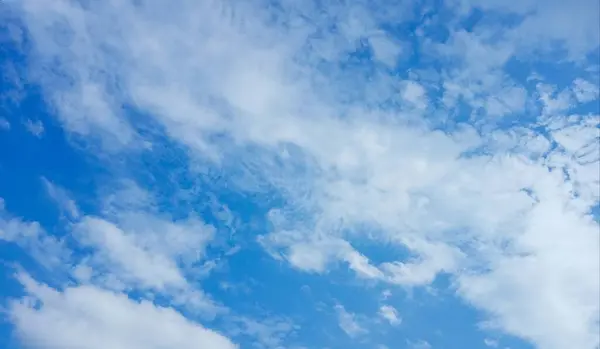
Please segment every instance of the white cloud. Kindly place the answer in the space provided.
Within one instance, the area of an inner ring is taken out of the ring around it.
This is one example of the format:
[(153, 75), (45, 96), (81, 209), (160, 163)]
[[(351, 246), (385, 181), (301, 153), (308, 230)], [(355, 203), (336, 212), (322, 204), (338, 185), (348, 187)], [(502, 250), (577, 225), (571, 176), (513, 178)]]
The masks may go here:
[(596, 85), (586, 80), (578, 78), (573, 81), (573, 91), (578, 101), (583, 103), (592, 101), (597, 100), (600, 94), (600, 90), (597, 84)]
[(442, 272), (454, 272), (458, 263), (462, 257), (459, 252), (445, 245), (430, 245), (428, 246), (420, 246), (419, 249), (422, 255), (422, 259), (416, 261), (385, 263), (381, 265), (382, 269), (386, 272), (388, 281), (392, 283), (409, 286), (420, 286), (427, 285), (433, 282), (437, 275)]
[[(303, 21), (298, 27), (270, 27), (261, 22), (263, 9), (231, 4), (182, 1), (173, 6), (151, 1), (134, 6), (118, 1), (95, 2), (85, 9), (69, 1), (22, 1), (24, 19), (36, 48), (38, 66), (31, 67), (66, 129), (81, 136), (91, 136), (125, 152), (143, 152), (136, 127), (117, 106), (131, 104), (191, 154), (200, 167), (218, 163), (220, 174), (235, 169), (234, 190), (259, 193), (274, 189), (282, 198), (281, 221), (260, 240), (272, 255), (301, 270), (326, 274), (334, 264), (344, 264), (359, 276), (401, 285), (427, 286), (443, 271), (456, 280), (460, 296), (489, 314), (497, 328), (546, 348), (593, 348), (597, 345), (598, 281), (589, 275), (598, 275), (596, 222), (587, 214), (597, 201), (597, 162), (590, 123), (557, 127), (554, 122), (578, 102), (590, 98), (582, 84), (574, 89), (540, 84), (537, 91), (524, 91), (503, 67), (513, 58), (527, 59), (533, 51), (545, 51), (557, 41), (574, 57), (582, 57), (597, 46), (597, 5), (592, 1), (579, 1), (574, 5), (553, 1), (546, 7), (532, 0), (520, 3), (461, 1), (466, 11), (474, 6), (528, 16), (508, 33), (489, 25), (472, 31), (451, 31), (445, 44), (423, 42), (423, 53), (448, 61), (448, 67), (436, 72), (442, 82), (433, 88), (414, 81), (406, 82), (401, 97), (424, 109), (439, 90), (443, 95), (438, 113), (448, 117), (462, 99), (469, 107), (486, 109), (473, 126), (442, 132), (416, 111), (373, 110), (367, 98), (353, 98), (350, 103), (338, 96), (349, 90), (388, 91), (388, 79), (361, 80), (355, 72), (323, 71), (316, 63), (335, 63), (359, 38), (368, 36), (378, 25), (376, 16), (365, 9), (340, 10), (326, 19), (338, 21), (339, 33), (324, 32), (321, 39), (311, 34), (323, 30)], [(83, 242), (97, 250), (90, 260), (91, 267), (108, 266), (114, 278), (158, 289), (186, 285), (182, 269), (172, 259), (174, 253), (194, 254), (183, 245), (150, 234), (147, 241), (135, 236), (136, 224), (116, 214), (113, 221), (88, 217), (75, 227)], [(534, 95), (544, 107), (530, 116), (561, 145), (561, 151), (547, 146), (548, 155), (543, 159), (544, 140), (511, 130), (480, 131), (478, 127), (494, 128), (488, 117), (524, 111), (528, 104), (535, 104)], [(352, 242), (356, 237), (407, 249), (409, 258), (373, 265)], [(341, 327), (351, 335), (365, 333), (344, 307), (337, 309)], [(55, 74), (43, 74), (51, 63)], [(305, 16), (315, 15), (307, 5)], [(581, 158), (593, 158), (584, 165)]]
[(356, 337), (368, 333), (368, 331), (359, 324), (356, 318), (356, 315), (347, 311), (342, 305), (338, 305), (335, 307), (338, 317), (338, 323), (340, 328), (350, 337)]
[(508, 31), (504, 28), (506, 40), (519, 49), (528, 53), (544, 53), (556, 49), (556, 45), (562, 45), (569, 53), (569, 59), (580, 60), (582, 56), (598, 47), (600, 35), (595, 29), (600, 18), (599, 4), (595, 1), (587, 0), (578, 0), (570, 4), (555, 0), (543, 2), (532, 0), (523, 1), (518, 3), (507, 3), (500, 0), (489, 1), (475, 0), (457, 0), (463, 4), (465, 10), (473, 8), (479, 8), (498, 11), (503, 14), (516, 15), (524, 19)]
[(484, 340), (484, 344), (489, 347), (495, 348), (498, 347), (499, 344), (497, 340), (492, 339), (488, 338), (485, 338)]
[(40, 349), (61, 348), (100, 349), (108, 348), (121, 349), (157, 349), (161, 348), (204, 349), (233, 349), (238, 347), (224, 336), (189, 320), (173, 309), (155, 305), (148, 301), (135, 301), (122, 294), (118, 294), (91, 286), (69, 287), (61, 291), (37, 283), (28, 277), (20, 276), (29, 296), (20, 302), (14, 301), (9, 308), (9, 314), (15, 325), (20, 339), (27, 345)]
[(385, 64), (393, 68), (394, 68), (401, 54), (407, 55), (407, 52), (403, 52), (403, 48), (400, 44), (395, 42), (382, 33), (369, 36), (368, 40), (374, 52), (375, 58)]
[(33, 135), (38, 138), (42, 137), (43, 134), (45, 129), (43, 123), (39, 120), (33, 121), (29, 119), (27, 119), (25, 123), (25, 126), (28, 132), (29, 132)]
[(232, 332), (238, 335), (242, 334), (246, 336), (250, 336), (256, 339), (255, 343), (253, 343), (253, 347), (257, 348), (274, 349), (279, 349), (284, 347), (285, 340), (297, 327), (290, 320), (279, 318), (267, 318), (259, 321), (254, 319), (246, 318), (235, 318), (231, 321), (238, 323), (238, 329)]
[(304, 234), (292, 231), (278, 231), (265, 236), (259, 237), (259, 241), (269, 250), (274, 257), (281, 258), (281, 254), (276, 250), (279, 248), (285, 248), (283, 255), (291, 265), (301, 270), (312, 272), (323, 273), (329, 270), (329, 266), (338, 261), (342, 261), (348, 264), (348, 267), (352, 270), (360, 277), (366, 278), (383, 279), (384, 275), (378, 268), (372, 265), (366, 257), (358, 252), (346, 241), (339, 239), (325, 238), (321, 239), (308, 237)]
[(542, 83), (537, 83), (537, 91), (539, 94), (539, 99), (543, 106), (543, 111), (545, 115), (550, 116), (559, 115), (563, 113), (573, 106), (573, 97), (570, 91), (566, 89), (558, 92), (556, 86), (551, 85)]
[(0, 240), (15, 244), (31, 255), (39, 263), (47, 269), (57, 271), (64, 269), (69, 257), (70, 252), (65, 246), (63, 242), (55, 237), (48, 235), (44, 228), (37, 222), (26, 221), (7, 212), (4, 206), (4, 200), (0, 197)]
[(99, 217), (85, 216), (73, 226), (73, 235), (81, 246), (87, 248), (90, 252), (82, 257), (73, 272), (80, 282), (89, 282), (113, 290), (123, 291), (128, 290), (153, 291), (168, 297), (173, 304), (184, 305), (190, 310), (201, 312), (204, 316), (211, 317), (224, 310), (205, 295), (202, 290), (192, 286), (188, 280), (193, 265), (198, 272), (197, 262), (203, 261), (205, 245), (213, 238), (213, 228), (193, 218), (185, 221), (173, 222), (163, 220), (156, 216), (139, 212), (121, 211), (118, 224)]
[(409, 103), (413, 106), (417, 108), (422, 109), (426, 108), (428, 100), (427, 101), (426, 91), (423, 86), (422, 86), (417, 82), (409, 80), (405, 82), (401, 95), (403, 100)]
[[(597, 300), (599, 286), (599, 279), (589, 275), (600, 275), (600, 267), (597, 262), (600, 254), (600, 241), (597, 224), (590, 218), (581, 218), (571, 207), (566, 207), (552, 193), (559, 190), (549, 187), (545, 192), (553, 196), (549, 198), (541, 198), (541, 202), (530, 214), (526, 221), (523, 234), (514, 240), (514, 252), (509, 256), (499, 256), (491, 259), (491, 272), (478, 275), (464, 275), (459, 278), (461, 294), (494, 315), (493, 326), (502, 328), (509, 332), (531, 340), (543, 348), (555, 349), (567, 347), (592, 348), (597, 345), (598, 338), (592, 329), (597, 328), (598, 315)], [(561, 337), (556, 337), (551, 334), (557, 331), (561, 332)], [(562, 315), (559, 317), (547, 317), (549, 313)], [(547, 273), (539, 273), (539, 270), (553, 270)], [(548, 186), (557, 185), (548, 182)], [(560, 299), (560, 302), (550, 301)]]
[(74, 200), (70, 198), (69, 194), (62, 188), (53, 183), (42, 176), (41, 181), (45, 187), (48, 194), (57, 204), (62, 212), (67, 215), (68, 218), (72, 219), (76, 219), (80, 216), (79, 209)]
[(92, 263), (100, 268), (107, 268), (111, 274), (115, 275), (125, 282), (139, 283), (143, 287), (154, 288), (158, 290), (162, 290), (167, 287), (182, 288), (187, 283), (174, 261), (159, 253), (154, 253), (137, 244), (134, 236), (123, 231), (118, 227), (111, 223), (99, 218), (85, 217), (75, 228), (74, 233), (77, 238), (84, 246), (93, 248), (97, 251), (92, 256)]
[(389, 322), (390, 324), (395, 326), (401, 324), (402, 320), (399, 316), (397, 310), (393, 307), (389, 305), (382, 305), (379, 310), (379, 315)]

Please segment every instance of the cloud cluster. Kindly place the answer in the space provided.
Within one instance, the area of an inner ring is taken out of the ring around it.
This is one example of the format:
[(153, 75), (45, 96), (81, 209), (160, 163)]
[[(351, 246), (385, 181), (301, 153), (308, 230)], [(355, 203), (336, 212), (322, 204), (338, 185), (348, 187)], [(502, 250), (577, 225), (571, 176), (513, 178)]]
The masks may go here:
[[(188, 155), (181, 169), (199, 177), (217, 171), (232, 190), (254, 195), (256, 201), (275, 202), (266, 216), (271, 229), (257, 238), (267, 253), (294, 268), (326, 277), (337, 268), (348, 268), (359, 278), (405, 288), (431, 286), (441, 274), (449, 276), (456, 294), (488, 315), (488, 326), (548, 349), (598, 347), (600, 240), (595, 212), (600, 198), (598, 110), (582, 111), (589, 103), (598, 101), (597, 73), (586, 57), (598, 53), (597, 2), (580, 0), (571, 5), (530, 0), (511, 5), (501, 1), (448, 1), (438, 11), (429, 6), (414, 10), (409, 3), (391, 4), (291, 2), (270, 7), (261, 2), (207, 1), (107, 1), (27, 0), (7, 6), (22, 22), (32, 43), (28, 77), (40, 86), (57, 117), (74, 138), (88, 142), (95, 151), (131, 158), (151, 154), (161, 147), (183, 148)], [(190, 279), (190, 273), (203, 258), (203, 248), (214, 238), (215, 228), (195, 217), (177, 221), (164, 212), (111, 206), (101, 215), (83, 215), (57, 191), (52, 191), (72, 218), (69, 233), (88, 254), (77, 259), (73, 275), (81, 285), (52, 289), (28, 279), (26, 289), (43, 304), (41, 308), (17, 302), (11, 311), (18, 329), (39, 345), (63, 328), (44, 327), (42, 323), (80, 324), (89, 344), (93, 327), (116, 348), (148, 347), (149, 340), (128, 337), (143, 332), (156, 333), (159, 323), (170, 322), (166, 335), (151, 342), (184, 348), (234, 348), (232, 342), (167, 308), (129, 299), (118, 292), (137, 291), (169, 296), (171, 305), (218, 313), (219, 309)], [(39, 232), (41, 227), (12, 218), (2, 218), (2, 238), (41, 250), (40, 245), (62, 246)], [(510, 64), (534, 65), (534, 59), (553, 60), (557, 54), (568, 66), (587, 66), (561, 86), (532, 69), (511, 72)], [(405, 249), (407, 255), (380, 262), (359, 249), (361, 239)], [(342, 305), (336, 307), (340, 326), (350, 337), (369, 334)], [(131, 331), (113, 325), (105, 308), (86, 303), (87, 296), (119, 310), (136, 325)], [(52, 345), (85, 347), (80, 337), (54, 335)], [(379, 314), (393, 325), (402, 322), (393, 307), (383, 305)], [(392, 23), (417, 23), (411, 35), (391, 31)], [(423, 63), (405, 68), (418, 55)], [(52, 254), (66, 259), (68, 251)]]
[(92, 286), (84, 286), (70, 287), (59, 291), (36, 282), (24, 274), (21, 279), (29, 296), (22, 301), (12, 304), (10, 314), (25, 344), (37, 348), (51, 348), (56, 347), (69, 348), (95, 349), (108, 347), (117, 349), (158, 348), (172, 347), (183, 348), (234, 349), (238, 347), (225, 337), (185, 318), (179, 313), (170, 308), (160, 307), (144, 300), (138, 302), (130, 299), (125, 295), (112, 292)]

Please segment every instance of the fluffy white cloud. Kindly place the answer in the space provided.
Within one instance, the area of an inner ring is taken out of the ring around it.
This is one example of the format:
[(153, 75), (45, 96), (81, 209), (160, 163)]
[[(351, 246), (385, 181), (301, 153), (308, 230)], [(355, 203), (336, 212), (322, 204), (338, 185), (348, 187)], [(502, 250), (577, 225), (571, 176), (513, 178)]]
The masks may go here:
[(393, 307), (389, 305), (382, 305), (379, 310), (379, 315), (382, 317), (392, 325), (397, 325), (401, 324), (402, 320), (399, 316), (397, 310)]
[(91, 286), (69, 287), (60, 291), (34, 281), (23, 274), (21, 279), (26, 289), (28, 297), (19, 302), (13, 301), (8, 311), (17, 329), (18, 335), (25, 344), (35, 349), (66, 348), (97, 349), (105, 348), (124, 349), (150, 349), (171, 348), (194, 349), (234, 349), (239, 347), (224, 336), (187, 319), (173, 309), (156, 305), (148, 301), (135, 301), (122, 294), (118, 294)]
[(336, 305), (335, 309), (337, 313), (338, 317), (338, 323), (340, 328), (350, 337), (356, 337), (368, 333), (367, 329), (361, 326), (357, 320), (356, 315), (352, 313), (347, 311), (342, 305)]
[[(598, 234), (598, 225), (590, 217), (582, 218), (570, 207), (565, 207), (558, 199), (561, 194), (555, 193), (556, 197), (540, 198), (540, 202), (527, 218), (523, 234), (513, 240), (512, 254), (501, 258), (491, 257), (491, 272), (480, 275), (464, 275), (459, 278), (461, 292), (469, 299), (494, 314), (496, 318), (491, 325), (495, 327), (500, 326), (511, 332), (530, 339), (542, 348), (556, 349), (571, 346), (586, 348), (593, 348), (597, 343), (597, 335), (593, 329), (597, 328), (598, 314), (597, 301), (600, 282), (596, 276), (600, 274), (600, 266), (597, 259), (600, 254), (600, 238)], [(551, 335), (556, 331), (562, 332), (560, 338)], [(547, 187), (547, 194), (559, 190)], [(561, 315), (556, 317), (547, 317), (549, 313)], [(552, 272), (540, 273), (539, 270), (552, 270)], [(560, 302), (550, 301), (560, 299)]]
[(96, 252), (93, 258), (101, 259), (92, 263), (109, 269), (111, 274), (121, 276), (124, 282), (139, 283), (143, 286), (160, 290), (166, 287), (183, 287), (186, 281), (174, 261), (161, 254), (153, 253), (136, 244), (134, 237), (125, 233), (115, 225), (98, 218), (86, 217), (75, 227), (75, 234), (84, 246), (95, 248)]

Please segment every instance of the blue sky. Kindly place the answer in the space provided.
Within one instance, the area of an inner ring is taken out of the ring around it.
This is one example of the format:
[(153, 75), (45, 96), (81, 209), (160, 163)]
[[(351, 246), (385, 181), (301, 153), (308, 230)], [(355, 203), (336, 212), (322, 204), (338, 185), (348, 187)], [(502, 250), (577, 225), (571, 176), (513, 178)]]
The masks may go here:
[(197, 349), (456, 349), (473, 348), (532, 349), (599, 348), (600, 279), (599, 6), (597, 1), (479, 0), (417, 1), (170, 1), (3, 0), (0, 4), (0, 225), (0, 347), (11, 349)]

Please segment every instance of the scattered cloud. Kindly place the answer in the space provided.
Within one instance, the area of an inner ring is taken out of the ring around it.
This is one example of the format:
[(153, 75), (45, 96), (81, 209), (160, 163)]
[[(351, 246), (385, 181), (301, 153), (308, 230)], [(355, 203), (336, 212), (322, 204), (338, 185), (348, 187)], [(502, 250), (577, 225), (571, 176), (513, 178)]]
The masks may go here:
[(42, 137), (43, 134), (45, 129), (43, 123), (39, 120), (33, 121), (29, 119), (27, 119), (25, 123), (25, 126), (28, 132), (38, 138)]
[(41, 180), (46, 189), (48, 195), (54, 200), (61, 211), (66, 216), (71, 219), (76, 219), (80, 217), (79, 209), (77, 205), (73, 199), (71, 199), (69, 194), (62, 188), (53, 183), (44, 177), (42, 177)]
[(369, 36), (368, 40), (374, 52), (375, 58), (385, 64), (392, 68), (394, 68), (399, 58), (399, 55), (409, 55), (411, 52), (404, 52), (402, 45), (393, 41), (394, 40), (387, 37), (385, 33), (383, 33), (378, 35), (376, 34)]
[(404, 87), (402, 91), (402, 99), (417, 108), (422, 109), (426, 108), (427, 104), (427, 100), (426, 91), (418, 82), (412, 81), (408, 80), (410, 81), (406, 81)]
[[(20, 275), (26, 294), (11, 303), (10, 314), (22, 341), (33, 347), (130, 348), (176, 347), (235, 348), (235, 343), (205, 325), (209, 320), (235, 336), (251, 338), (247, 346), (274, 348), (291, 347), (287, 334), (302, 330), (309, 317), (324, 334), (327, 327), (312, 315), (313, 308), (361, 289), (365, 303), (400, 298), (408, 290), (438, 288), (477, 310), (487, 329), (509, 335), (543, 349), (597, 348), (600, 280), (598, 220), (600, 155), (597, 64), (599, 5), (593, 0), (567, 2), (451, 0), (431, 6), (418, 4), (283, 2), (268, 7), (260, 2), (134, 1), (87, 2), (28, 0), (2, 3), (1, 18), (22, 28), (28, 47), (16, 41), (13, 28), (3, 40), (15, 46), (12, 61), (25, 66), (23, 78), (41, 94), (45, 113), (24, 123), (29, 133), (42, 138), (49, 118), (65, 131), (65, 140), (92, 169), (81, 178), (105, 170), (103, 181), (85, 188), (63, 179), (61, 187), (47, 178), (70, 178), (46, 172), (77, 173), (68, 160), (54, 167), (27, 167), (35, 174), (65, 219), (50, 227), (48, 213), (0, 211), (0, 239), (27, 252), (52, 275), (64, 273), (53, 286)], [(337, 325), (352, 339), (372, 335), (367, 319), (336, 305)], [(403, 309), (381, 304), (378, 315), (395, 326), (408, 319)], [(296, 288), (293, 274), (307, 290), (300, 295), (264, 296)], [(218, 293), (229, 285), (241, 285), (245, 299)], [(258, 291), (244, 286), (247, 274), (264, 277)], [(278, 315), (268, 321), (254, 315), (268, 303)], [(8, 165), (9, 154), (0, 158), (19, 179), (23, 166)], [(0, 193), (21, 205), (22, 199), (6, 187)], [(432, 348), (428, 341), (410, 342), (414, 348)], [(324, 347), (314, 334), (312, 347)], [(11, 127), (6, 119), (0, 119), (0, 128)], [(228, 269), (235, 260), (239, 269)]]
[(499, 344), (497, 340), (487, 338), (485, 339), (484, 340), (484, 344), (489, 347), (495, 348), (498, 347)]
[(65, 261), (69, 257), (70, 251), (65, 247), (64, 242), (57, 238), (48, 234), (44, 228), (37, 222), (26, 221), (7, 212), (5, 207), (4, 200), (0, 197), (0, 241), (14, 243), (32, 256), (42, 266), (50, 270), (63, 269)]
[(573, 92), (575, 96), (578, 101), (584, 103), (597, 100), (600, 94), (599, 86), (592, 83), (586, 80), (580, 78), (576, 78), (573, 82)]
[(390, 324), (395, 326), (401, 324), (402, 320), (399, 316), (397, 310), (393, 307), (389, 305), (382, 305), (379, 310), (379, 315), (389, 322)]
[(239, 347), (222, 335), (186, 318), (171, 308), (158, 306), (147, 300), (138, 301), (130, 299), (126, 295), (115, 293), (92, 286), (70, 287), (60, 291), (36, 282), (26, 275), (20, 275), (21, 279), (29, 297), (21, 302), (14, 301), (10, 306), (9, 313), (23, 342), (36, 348), (71, 347), (86, 349), (113, 348), (117, 349), (174, 347), (181, 348), (233, 349)]
[(339, 327), (350, 337), (356, 337), (368, 333), (367, 329), (363, 328), (358, 322), (355, 314), (349, 312), (341, 305), (336, 305), (335, 309), (338, 315)]

